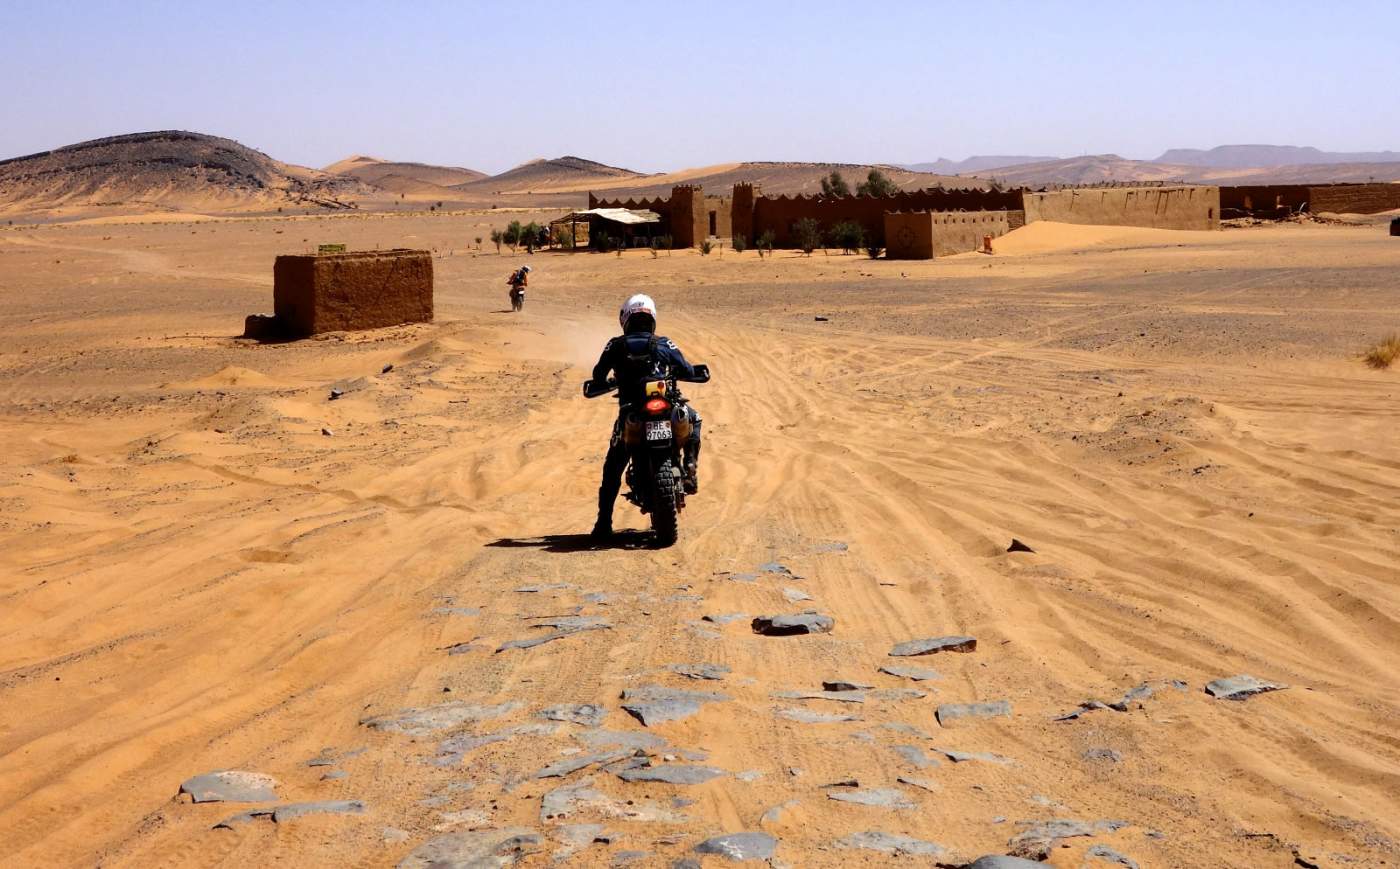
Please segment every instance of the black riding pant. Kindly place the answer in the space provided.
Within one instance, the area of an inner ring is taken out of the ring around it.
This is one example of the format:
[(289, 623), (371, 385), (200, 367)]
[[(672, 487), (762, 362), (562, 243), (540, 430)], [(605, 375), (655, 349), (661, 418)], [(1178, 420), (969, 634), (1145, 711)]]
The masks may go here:
[[(623, 440), (623, 427), (626, 413), (620, 412), (616, 420), (603, 466), (602, 477), (598, 493), (599, 521), (605, 521), (610, 525), (613, 507), (620, 490), (623, 476), (629, 459)], [(683, 461), (687, 464), (698, 463), (701, 445), (701, 433), (702, 419), (693, 406), (687, 403), (682, 406), (690, 419), (692, 430), (691, 436), (683, 447)]]

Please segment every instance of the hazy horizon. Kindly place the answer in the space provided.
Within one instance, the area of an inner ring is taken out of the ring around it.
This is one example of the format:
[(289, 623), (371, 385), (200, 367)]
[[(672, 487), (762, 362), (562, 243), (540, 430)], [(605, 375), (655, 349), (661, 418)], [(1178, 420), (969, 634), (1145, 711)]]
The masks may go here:
[(1400, 110), (1387, 61), (1400, 10), (1381, 3), (1350, 4), (1345, 15), (1301, 4), (1173, 4), (1170, 10), (1115, 4), (995, 4), (976, 7), (888, 3), (878, 16), (854, 17), (848, 6), (816, 1), (796, 12), (716, 3), (697, 10), (603, 2), (585, 8), (473, 7), (431, 2), (402, 10), (351, 3), (307, 2), (292, 10), (261, 2), (230, 6), (144, 2), (89, 7), (7, 1), (10, 25), (0, 35), (10, 86), (0, 93), (0, 160), (115, 134), (178, 128), (227, 137), (291, 163), (320, 167), (354, 154), (499, 172), (534, 158), (570, 154), (647, 173), (742, 160), (912, 164), (993, 154), (1115, 155), (1149, 160), (1170, 149), (1249, 143), (1312, 146), (1335, 152), (1400, 149)]

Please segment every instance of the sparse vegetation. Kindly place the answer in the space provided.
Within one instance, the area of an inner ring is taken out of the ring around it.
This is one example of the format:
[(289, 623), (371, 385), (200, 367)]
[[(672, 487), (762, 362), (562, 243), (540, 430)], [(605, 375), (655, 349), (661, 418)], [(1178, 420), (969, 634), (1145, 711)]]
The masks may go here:
[(819, 222), (812, 218), (802, 218), (793, 225), (793, 236), (798, 246), (805, 255), (810, 255), (821, 244), (822, 234)]
[(703, 239), (699, 245), (700, 253), (703, 255), (707, 255), (711, 252), (713, 245), (709, 239)]
[(747, 247), (747, 240), (743, 234), (735, 233), (731, 240), (731, 245), (736, 254), (742, 253)]
[(857, 194), (875, 197), (890, 197), (900, 192), (899, 186), (885, 175), (878, 169), (872, 168), (867, 175), (867, 180), (857, 185)]
[(761, 259), (765, 253), (771, 255), (775, 239), (774, 233), (770, 230), (765, 230), (758, 238), (755, 243), (755, 247), (758, 251)]
[(607, 252), (612, 249), (614, 242), (610, 235), (604, 230), (600, 229), (592, 233), (590, 242), (592, 247), (601, 252)]
[(839, 171), (832, 171), (829, 176), (824, 177), (820, 180), (822, 196), (833, 197), (851, 197), (851, 191), (849, 186), (842, 176)]
[(870, 259), (877, 259), (884, 253), (884, 245), (872, 239), (865, 247), (866, 252)]
[(512, 246), (513, 251), (518, 250), (518, 246), (522, 241), (522, 234), (523, 228), (520, 222), (517, 220), (509, 223), (502, 236), (504, 242)]
[(553, 243), (561, 248), (567, 247), (571, 249), (576, 246), (576, 241), (573, 227), (567, 224), (562, 224), (553, 232)]
[(474, 239), (477, 250), (480, 250), (483, 242), (483, 237), (478, 236)]
[[(501, 252), (501, 246), (504, 239), (504, 233), (498, 229), (493, 229), (490, 233), (490, 239), (495, 246), (498, 254)], [(480, 239), (478, 238), (478, 245), (480, 245)]]
[(1362, 359), (1369, 367), (1379, 370), (1388, 369), (1400, 356), (1400, 334), (1392, 334), (1367, 350), (1362, 355)]
[(832, 245), (840, 248), (845, 254), (852, 254), (860, 250), (864, 243), (864, 228), (858, 223), (854, 221), (844, 221), (833, 226), (829, 232), (829, 240)]

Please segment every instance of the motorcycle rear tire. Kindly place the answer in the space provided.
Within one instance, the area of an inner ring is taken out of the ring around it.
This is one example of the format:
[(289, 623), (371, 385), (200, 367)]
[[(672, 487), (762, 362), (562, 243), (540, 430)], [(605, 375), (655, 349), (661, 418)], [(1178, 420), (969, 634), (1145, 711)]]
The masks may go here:
[(679, 476), (675, 472), (673, 461), (667, 460), (656, 469), (655, 486), (656, 497), (651, 512), (651, 520), (655, 545), (662, 548), (671, 546), (676, 542), (678, 535), (678, 507), (681, 483)]

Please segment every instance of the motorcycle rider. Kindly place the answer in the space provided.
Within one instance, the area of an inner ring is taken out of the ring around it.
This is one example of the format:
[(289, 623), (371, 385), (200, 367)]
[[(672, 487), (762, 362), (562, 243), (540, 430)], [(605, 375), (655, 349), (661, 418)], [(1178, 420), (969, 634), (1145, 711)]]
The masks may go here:
[[(613, 372), (618, 385), (619, 414), (615, 422), (603, 469), (598, 495), (598, 516), (591, 536), (601, 538), (611, 535), (613, 508), (628, 461), (628, 454), (623, 443), (623, 428), (629, 408), (643, 404), (646, 380), (667, 376), (694, 377), (694, 371), (677, 346), (668, 338), (656, 334), (656, 305), (648, 295), (636, 294), (626, 300), (618, 313), (624, 334), (609, 340), (592, 372), (593, 381), (602, 385)], [(691, 421), (692, 434), (683, 447), (683, 487), (688, 495), (698, 492), (698, 461), (701, 444), (701, 419), (697, 411), (681, 396), (678, 402)]]
[(510, 287), (509, 295), (513, 310), (520, 310), (524, 290), (528, 285), (528, 275), (532, 269), (528, 264), (515, 271), (507, 280)]

